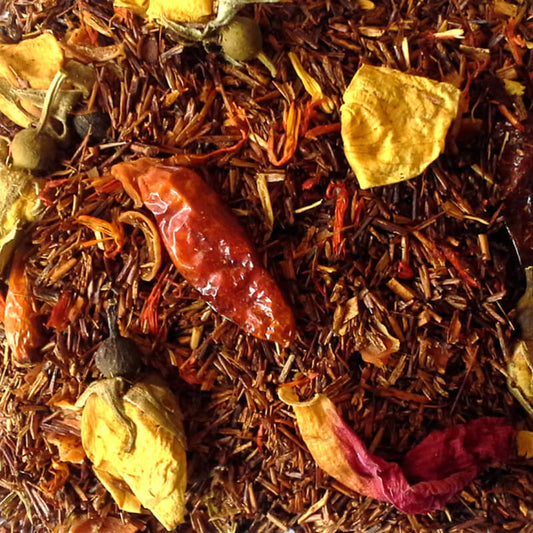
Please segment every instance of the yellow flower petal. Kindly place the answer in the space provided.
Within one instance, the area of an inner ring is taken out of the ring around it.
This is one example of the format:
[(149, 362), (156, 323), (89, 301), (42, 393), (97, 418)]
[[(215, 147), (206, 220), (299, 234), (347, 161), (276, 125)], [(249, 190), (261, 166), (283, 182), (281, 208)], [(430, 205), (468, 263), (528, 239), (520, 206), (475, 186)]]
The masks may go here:
[(82, 444), (89, 458), (93, 463), (95, 474), (109, 491), (121, 509), (138, 513), (141, 505), (150, 510), (166, 529), (171, 530), (183, 521), (185, 504), (186, 468), (185, 441), (180, 410), (176, 399), (170, 390), (155, 378), (148, 378), (130, 388), (123, 398), (125, 413), (133, 421), (137, 432), (134, 448), (130, 453), (125, 450), (129, 435), (126, 426), (120, 423), (107, 401), (94, 394), (87, 399), (82, 416)]
[(16, 243), (19, 233), (24, 225), (28, 222), (35, 220), (38, 214), (40, 204), (38, 197), (40, 186), (40, 181), (36, 180), (29, 172), (6, 167), (0, 163), (0, 273), (9, 261)]
[(407, 74), (389, 68), (364, 65), (353, 78), (344, 96), (345, 103), (341, 108), (341, 131), (346, 156), (362, 189), (390, 184), (409, 179), (418, 175), (443, 152), (447, 132), (458, 111), (460, 91), (450, 84), (437, 82), (426, 78)]
[(201, 22), (214, 14), (214, 8), (215, 0), (115, 0), (114, 5), (120, 7), (126, 7), (139, 15), (153, 19), (164, 19), (175, 22)]
[(45, 33), (40, 36), (22, 41), (16, 44), (0, 44), (0, 76), (8, 80), (13, 86), (17, 85), (17, 77), (28, 82), (33, 89), (47, 89), (57, 72), (63, 66), (63, 53), (59, 44), (53, 35), (49, 33)]
[(288, 56), (296, 73), (302, 82), (305, 89), (312, 98), (313, 102), (324, 99), (320, 106), (323, 111), (327, 113), (332, 113), (334, 110), (334, 104), (331, 98), (324, 95), (323, 91), (319, 83), (304, 69), (297, 56), (293, 52), (289, 52)]

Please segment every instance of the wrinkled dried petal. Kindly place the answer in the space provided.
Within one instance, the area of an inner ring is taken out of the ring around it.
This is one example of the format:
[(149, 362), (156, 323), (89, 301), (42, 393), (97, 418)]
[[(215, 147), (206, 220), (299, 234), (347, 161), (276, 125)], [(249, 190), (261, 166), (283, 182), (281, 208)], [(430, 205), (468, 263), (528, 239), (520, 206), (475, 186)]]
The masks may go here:
[(526, 341), (519, 341), (515, 346), (512, 357), (508, 364), (507, 369), (509, 375), (508, 384), (509, 390), (518, 400), (530, 415), (533, 415), (533, 339)]
[(0, 163), (0, 274), (9, 261), (17, 241), (18, 236), (23, 226), (28, 222), (35, 220), (39, 212), (40, 203), (38, 197), (41, 182), (34, 179), (30, 173), (22, 170), (18, 170), (6, 167)]
[(125, 414), (131, 419), (136, 429), (136, 438), (133, 450), (129, 452), (125, 450), (129, 437), (128, 428), (117, 419), (111, 407), (105, 400), (94, 394), (87, 399), (82, 416), (82, 443), (89, 458), (92, 462), (95, 474), (109, 491), (121, 509), (130, 512), (140, 512), (141, 505), (151, 511), (168, 530), (175, 528), (184, 518), (186, 475), (185, 437), (183, 432), (182, 417), (177, 401), (172, 392), (155, 377), (150, 377), (134, 385), (123, 397)]
[(341, 109), (342, 135), (346, 157), (363, 189), (390, 184), (409, 179), (418, 175), (444, 151), (446, 134), (458, 110), (460, 91), (450, 84), (437, 82), (424, 77), (410, 75), (389, 68), (364, 65), (356, 73), (344, 95), (344, 104)]
[(338, 414), (333, 403), (322, 393), (308, 401), (299, 402), (293, 389), (283, 387), (278, 393), (281, 400), (293, 407), (302, 437), (318, 466), (343, 484), (360, 494), (391, 503), (401, 511), (411, 514), (421, 514), (444, 508), (447, 502), (477, 476), (480, 471), (494, 462), (507, 460), (511, 453), (516, 434), (515, 430), (501, 419), (484, 417), (463, 425), (453, 426), (441, 431), (434, 431), (406, 455), (402, 466), (387, 461), (369, 452), (362, 440), (350, 429)]
[(63, 51), (52, 33), (45, 33), (31, 39), (26, 39), (16, 44), (0, 44), (0, 76), (8, 80), (14, 86), (18, 86), (17, 80), (14, 76), (13, 71), (21, 79), (29, 83), (30, 87), (34, 89), (47, 89), (57, 72), (61, 69), (63, 62)]

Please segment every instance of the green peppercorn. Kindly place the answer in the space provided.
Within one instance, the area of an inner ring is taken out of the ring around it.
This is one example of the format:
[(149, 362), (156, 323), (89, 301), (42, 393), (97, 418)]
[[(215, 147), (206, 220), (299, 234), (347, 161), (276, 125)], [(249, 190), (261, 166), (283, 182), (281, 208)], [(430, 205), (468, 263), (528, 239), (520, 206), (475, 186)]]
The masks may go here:
[(57, 143), (54, 138), (49, 135), (45, 132), (34, 128), (28, 128), (22, 130), (15, 135), (10, 146), (10, 151), (14, 167), (31, 171), (41, 171), (50, 168), (54, 163), (57, 156)]
[(259, 26), (255, 20), (249, 18), (237, 16), (226, 26), (220, 30), (220, 42), (223, 52), (229, 57), (237, 61), (247, 61), (256, 58), (258, 54), (262, 51), (262, 36)]

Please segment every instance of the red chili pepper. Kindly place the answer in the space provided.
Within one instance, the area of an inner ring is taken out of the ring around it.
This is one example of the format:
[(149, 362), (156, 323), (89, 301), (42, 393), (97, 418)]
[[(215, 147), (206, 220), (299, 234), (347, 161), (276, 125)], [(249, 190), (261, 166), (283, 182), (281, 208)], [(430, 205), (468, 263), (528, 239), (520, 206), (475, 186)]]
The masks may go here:
[(6, 297), (5, 306), (4, 325), (6, 341), (16, 361), (22, 363), (34, 361), (38, 356), (38, 352), (44, 341), (38, 316), (32, 307), (31, 290), (24, 268), (26, 256), (25, 251), (19, 250), (15, 255), (11, 269), (8, 283), (9, 287)]
[(147, 158), (113, 166), (112, 172), (133, 199), (144, 204), (154, 214), (165, 246), (176, 268), (215, 310), (258, 338), (271, 340), (286, 346), (290, 345), (295, 329), (294, 317), (275, 282), (261, 264), (261, 260), (251, 246), (241, 225), (216, 194), (196, 173), (188, 168), (165, 166)]
[(326, 191), (326, 198), (333, 198), (337, 194), (334, 223), (333, 232), (334, 230), (333, 239), (333, 251), (336, 257), (340, 257), (343, 251), (342, 242), (342, 229), (344, 225), (344, 218), (348, 205), (348, 193), (344, 184), (330, 183)]

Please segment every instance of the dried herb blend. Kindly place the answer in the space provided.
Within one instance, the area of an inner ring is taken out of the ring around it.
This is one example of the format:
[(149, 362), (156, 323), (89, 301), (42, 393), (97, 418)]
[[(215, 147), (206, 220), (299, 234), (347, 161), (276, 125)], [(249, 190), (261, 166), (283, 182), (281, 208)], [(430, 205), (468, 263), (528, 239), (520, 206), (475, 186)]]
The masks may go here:
[[(533, 504), (531, 461), (523, 457), (491, 465), (439, 511), (411, 516), (375, 499), (359, 495), (318, 468), (306, 446), (292, 410), (276, 397), (279, 385), (297, 386), (304, 399), (323, 393), (373, 456), (395, 464), (430, 434), (483, 417), (502, 417), (516, 431), (533, 429), (531, 417), (508, 389), (507, 367), (518, 337), (514, 313), (524, 276), (504, 227), (509, 178), (502, 164), (523, 168), (523, 151), (506, 150), (506, 146), (525, 146), (532, 106), (532, 9), (528, 2), (302, 2), (262, 3), (243, 7), (238, 15), (252, 18), (260, 25), (264, 51), (276, 69), (276, 76), (255, 60), (240, 66), (229, 64), (217, 49), (180, 41), (177, 35), (106, 0), (18, 3), (7, 1), (0, 22), (1, 44), (11, 44), (52, 32), (66, 56), (94, 69), (96, 82), (68, 113), (68, 129), (76, 117), (96, 112), (108, 118), (98, 136), (82, 135), (61, 149), (58, 162), (43, 174), (44, 185), (38, 194), (45, 211), (21, 236), (32, 250), (23, 265), (33, 309), (47, 326), (38, 358), (25, 366), (15, 365), (5, 351), (0, 398), (0, 527), (16, 531), (81, 531), (88, 527), (113, 528), (121, 515), (128, 530), (164, 531), (151, 513), (121, 513), (86, 461), (68, 463), (64, 454), (78, 450), (82, 421), (68, 408), (100, 374), (94, 363), (95, 350), (108, 335), (105, 310), (109, 301), (116, 300), (120, 331), (140, 347), (149, 372), (160, 373), (181, 405), (188, 453), (184, 522), (177, 531), (285, 531), (529, 531)], [(261, 262), (295, 315), (296, 333), (288, 348), (254, 337), (210, 307), (150, 236), (157, 224), (148, 208), (138, 207), (111, 174), (113, 165), (142, 158), (174, 159), (177, 166), (191, 167), (242, 225)], [(455, 86), (461, 93), (456, 120), (450, 126), (442, 155), (409, 181), (362, 190), (347, 160), (340, 130), (340, 109), (347, 86), (363, 65), (387, 68)], [(0, 136), (10, 142), (21, 128), (1, 115)], [(14, 77), (16, 96), (29, 88), (23, 76)], [(128, 224), (133, 211), (147, 217), (149, 224)], [(4, 272), (3, 296), (9, 284), (9, 264)]]

